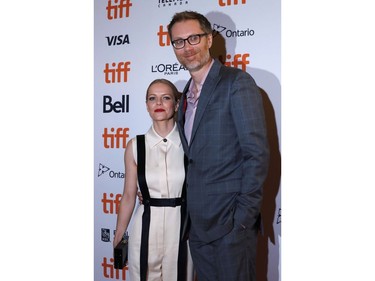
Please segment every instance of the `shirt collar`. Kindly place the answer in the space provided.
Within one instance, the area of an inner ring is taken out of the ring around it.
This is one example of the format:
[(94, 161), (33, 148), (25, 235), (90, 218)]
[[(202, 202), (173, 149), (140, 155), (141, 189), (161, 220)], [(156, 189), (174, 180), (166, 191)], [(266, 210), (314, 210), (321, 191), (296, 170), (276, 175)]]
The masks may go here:
[[(199, 89), (198, 94), (200, 94), (200, 92), (206, 79), (209, 72), (212, 67), (213, 63), (214, 63), (214, 59), (213, 58), (209, 67), (204, 75), (202, 80), (200, 84), (199, 85)], [(192, 79), (191, 82), (189, 86), (189, 91), (187, 93), (187, 98), (192, 99), (190, 98), (194, 98), (194, 95), (192, 91), (193, 88), (195, 83), (194, 82)], [(199, 98), (198, 96), (197, 100)]]
[(153, 147), (161, 143), (164, 143), (164, 139), (176, 146), (180, 146), (181, 144), (181, 142), (179, 134), (177, 127), (177, 124), (175, 123), (173, 128), (171, 132), (164, 138), (159, 135), (158, 134), (152, 125), (147, 134), (148, 135), (147, 142), (149, 143), (150, 147)]

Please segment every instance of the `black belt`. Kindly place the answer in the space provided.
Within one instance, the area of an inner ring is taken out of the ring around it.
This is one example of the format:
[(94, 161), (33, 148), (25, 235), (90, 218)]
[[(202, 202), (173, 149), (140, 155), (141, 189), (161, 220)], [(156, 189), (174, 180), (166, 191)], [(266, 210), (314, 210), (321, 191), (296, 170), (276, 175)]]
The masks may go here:
[(144, 200), (143, 199), (143, 204), (145, 205), (149, 204), (150, 206), (161, 207), (172, 207), (181, 206), (184, 201), (184, 199), (180, 197), (176, 198), (151, 198)]
[[(137, 162), (138, 181), (141, 191), (143, 199), (144, 211), (142, 217), (142, 232), (141, 237), (140, 260), (140, 281), (146, 281), (147, 277), (148, 259), (148, 248), (150, 221), (150, 206), (163, 207), (173, 207), (185, 205), (185, 181), (182, 193), (183, 197), (173, 198), (150, 198), (150, 196), (145, 175), (145, 144), (144, 135), (137, 135)], [(182, 281), (186, 280), (187, 245), (187, 241), (180, 241), (178, 260), (178, 273), (177, 280)], [(181, 211), (181, 225), (186, 214), (185, 211)]]

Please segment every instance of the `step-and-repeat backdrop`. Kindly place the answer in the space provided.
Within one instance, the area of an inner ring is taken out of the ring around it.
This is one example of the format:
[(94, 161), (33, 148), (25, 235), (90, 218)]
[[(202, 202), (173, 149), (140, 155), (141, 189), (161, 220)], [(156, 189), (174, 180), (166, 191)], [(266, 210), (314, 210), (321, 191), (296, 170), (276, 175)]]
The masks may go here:
[(150, 82), (157, 78), (166, 78), (175, 83), (178, 89), (182, 90), (189, 77), (189, 73), (179, 63), (175, 57), (167, 32), (167, 26), (175, 12), (186, 10), (193, 10), (203, 14), (211, 21), (215, 34), (212, 55), (218, 58), (226, 65), (242, 69), (250, 73), (256, 81), (263, 95), (271, 150), (271, 166), (264, 190), (263, 215), (263, 233), (259, 235), (257, 266), (258, 281), (280, 281), (281, 207), (281, 193), (280, 189), (281, 165), (280, 157), (281, 91), (280, 78), (281, 64), (281, 37), (280, 30), (281, 0), (98, 0), (94, 0), (94, 165), (94, 271), (95, 281), (120, 280), (132, 281), (127, 275), (127, 269), (117, 270), (113, 268), (113, 253), (112, 242), (116, 225), (116, 214), (122, 194), (125, 173), (123, 157), (127, 142), (135, 135), (145, 133), (152, 124), (145, 107), (145, 92)]

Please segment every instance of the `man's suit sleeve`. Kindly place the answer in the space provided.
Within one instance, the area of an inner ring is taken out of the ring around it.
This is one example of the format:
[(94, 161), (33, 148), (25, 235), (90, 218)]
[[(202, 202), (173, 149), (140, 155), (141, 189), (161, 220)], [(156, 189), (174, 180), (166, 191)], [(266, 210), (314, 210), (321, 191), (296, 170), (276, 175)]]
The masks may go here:
[(251, 76), (248, 73), (242, 72), (237, 76), (232, 88), (231, 99), (231, 111), (236, 129), (239, 143), (242, 151), (243, 169), (242, 184), (240, 193), (237, 198), (237, 204), (234, 216), (235, 223), (241, 224), (247, 227), (252, 227), (256, 224), (259, 214), (262, 198), (263, 186), (268, 170), (269, 154), (268, 143), (266, 133), (266, 126), (262, 98), (257, 86)]

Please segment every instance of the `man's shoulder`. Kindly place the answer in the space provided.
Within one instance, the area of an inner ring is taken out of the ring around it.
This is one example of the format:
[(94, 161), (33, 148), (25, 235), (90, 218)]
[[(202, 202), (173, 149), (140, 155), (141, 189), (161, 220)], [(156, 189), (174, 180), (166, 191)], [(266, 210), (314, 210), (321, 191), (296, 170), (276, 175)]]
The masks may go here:
[(251, 76), (250, 74), (243, 70), (238, 68), (221, 64), (222, 65), (218, 66), (218, 72), (217, 74), (223, 78), (228, 78), (233, 79), (234, 77), (250, 78)]
[(229, 73), (235, 74), (248, 73), (241, 69), (231, 66), (226, 65), (222, 63), (222, 62), (217, 59), (216, 58), (212, 67), (213, 72), (214, 71), (218, 71), (220, 73), (224, 74)]

